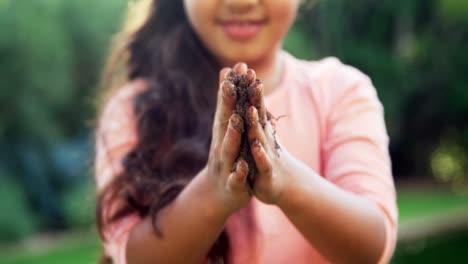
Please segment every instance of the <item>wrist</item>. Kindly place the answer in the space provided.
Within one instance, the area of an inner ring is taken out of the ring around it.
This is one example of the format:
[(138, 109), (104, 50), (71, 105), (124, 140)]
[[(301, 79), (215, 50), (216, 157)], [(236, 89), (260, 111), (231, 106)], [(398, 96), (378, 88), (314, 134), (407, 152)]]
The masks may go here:
[(278, 161), (278, 166), (276, 170), (278, 174), (280, 180), (280, 184), (281, 188), (279, 193), (275, 202), (276, 205), (281, 208), (281, 207), (287, 200), (289, 196), (294, 195), (294, 190), (296, 189), (294, 175), (295, 177), (293, 166), (293, 161), (292, 157), (290, 157), (289, 153), (282, 151), (280, 155), (282, 156), (279, 163)]
[(279, 208), (284, 211), (288, 211), (294, 208), (294, 204), (301, 204), (301, 200), (304, 196), (303, 194), (306, 188), (310, 188), (311, 183), (312, 185), (314, 175), (309, 175), (309, 168), (305, 165), (291, 156), (285, 155), (287, 156), (284, 160), (281, 171), (283, 173), (282, 178), (286, 179), (283, 183), (282, 191), (276, 203)]
[(290, 203), (291, 203), (291, 199), (295, 199), (294, 198), (297, 194), (297, 188), (290, 178), (289, 176), (288, 179), (288, 183), (285, 183), (285, 184), (282, 191), (278, 197), (277, 201), (275, 203), (281, 210), (285, 211), (286, 208), (288, 208)]
[(202, 209), (208, 217), (221, 217), (226, 219), (236, 210), (230, 208), (226, 202), (222, 198), (218, 191), (215, 187), (213, 183), (212, 175), (209, 175), (209, 170), (205, 167), (199, 174), (196, 178), (201, 186), (201, 191), (200, 195), (204, 198), (202, 202)]

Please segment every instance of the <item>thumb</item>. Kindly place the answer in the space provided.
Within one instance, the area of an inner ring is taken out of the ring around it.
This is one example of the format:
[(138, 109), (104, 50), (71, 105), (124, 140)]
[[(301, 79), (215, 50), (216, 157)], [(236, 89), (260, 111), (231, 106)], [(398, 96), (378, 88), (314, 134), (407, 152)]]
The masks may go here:
[(219, 84), (221, 84), (224, 80), (227, 73), (230, 69), (231, 68), (225, 67), (224, 68), (220, 70), (219, 75)]
[(235, 166), (235, 170), (229, 175), (227, 182), (228, 189), (231, 191), (237, 191), (242, 190), (245, 188), (248, 171), (249, 170), (247, 162), (243, 159), (241, 158), (236, 162)]

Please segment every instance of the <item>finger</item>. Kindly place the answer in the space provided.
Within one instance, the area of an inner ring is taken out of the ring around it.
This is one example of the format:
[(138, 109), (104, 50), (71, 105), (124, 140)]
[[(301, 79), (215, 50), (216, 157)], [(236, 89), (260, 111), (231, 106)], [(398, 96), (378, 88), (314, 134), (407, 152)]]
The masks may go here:
[(233, 69), (238, 75), (242, 75), (246, 73), (248, 69), (247, 64), (243, 63), (244, 62), (239, 62), (234, 65)]
[(222, 159), (226, 165), (227, 163), (230, 169), (239, 154), (241, 141), (241, 137), (244, 129), (243, 122), (242, 118), (238, 114), (234, 114), (230, 116), (228, 128), (225, 135), (223, 140), (222, 149)]
[(249, 83), (249, 85), (253, 83), (256, 79), (256, 74), (254, 70), (252, 69), (248, 69), (244, 76), (245, 76), (245, 78)]
[(251, 145), (251, 149), (252, 155), (255, 161), (256, 166), (259, 173), (259, 174), (264, 175), (271, 175), (272, 169), (271, 161), (270, 160), (261, 142), (257, 140), (255, 140)]
[(263, 93), (264, 88), (263, 83), (259, 80), (257, 80), (249, 86), (249, 91), (250, 103), (256, 107), (258, 111), (259, 120), (262, 125), (263, 129), (265, 125), (267, 120), (266, 115), (266, 110)]
[(221, 102), (221, 106), (225, 108), (223, 109), (229, 112), (233, 110), (236, 103), (237, 95), (235, 87), (235, 85), (231, 82), (227, 80), (224, 80), (221, 84), (219, 98)]
[(231, 71), (233, 70), (231, 69), (226, 67), (221, 70), (219, 74), (220, 82), (220, 87), (218, 90), (218, 106), (222, 105), (224, 102), (224, 105), (231, 106), (235, 105), (235, 98), (236, 96), (235, 87), (233, 83), (226, 79), (227, 74)]
[(249, 126), (247, 134), (249, 142), (255, 142), (253, 141), (258, 140), (264, 145), (266, 145), (266, 139), (265, 134), (259, 122), (257, 109), (253, 106), (248, 107), (248, 116), (249, 120), (248, 124)]
[(242, 159), (239, 159), (236, 163), (235, 170), (230, 174), (228, 179), (227, 182), (228, 189), (231, 191), (235, 191), (244, 190), (246, 185), (246, 181), (249, 169), (246, 161)]
[(222, 142), (228, 125), (228, 119), (232, 114), (235, 106), (237, 95), (236, 97), (235, 87), (230, 81), (225, 80), (220, 84), (220, 88), (218, 94), (218, 100), (217, 105), (213, 127), (213, 137), (216, 137), (217, 142)]
[(225, 79), (226, 73), (230, 71), (231, 69), (227, 67), (225, 67), (221, 69), (219, 73), (219, 84), (221, 84)]
[(215, 112), (215, 115), (213, 123), (212, 134), (212, 140), (211, 147), (219, 146), (218, 142), (222, 142), (222, 136), (221, 138), (219, 137), (225, 134), (221, 133), (218, 133), (220, 122), (217, 122), (217, 120), (221, 119), (220, 114), (221, 114), (218, 108), (222, 104), (222, 100), (221, 99), (222, 95), (221, 91), (222, 89), (222, 85), (226, 78), (227, 73), (231, 70), (231, 69), (227, 67), (223, 67), (219, 72), (219, 87), (217, 95), (217, 104)]
[(230, 69), (230, 70), (226, 72), (224, 78), (225, 80), (229, 80), (230, 82), (234, 84), (237, 83), (239, 77), (235, 70), (234, 69)]

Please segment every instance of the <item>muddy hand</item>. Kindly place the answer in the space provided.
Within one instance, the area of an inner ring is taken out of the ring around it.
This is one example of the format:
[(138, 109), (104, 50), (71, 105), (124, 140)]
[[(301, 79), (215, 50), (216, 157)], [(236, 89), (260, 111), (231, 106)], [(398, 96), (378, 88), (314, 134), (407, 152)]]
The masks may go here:
[(282, 171), (282, 165), (287, 154), (282, 148), (276, 138), (275, 133), (270, 121), (271, 117), (268, 112), (265, 105), (263, 93), (263, 86), (260, 82), (259, 84), (250, 86), (250, 98), (252, 106), (249, 107), (248, 112), (249, 119), (247, 131), (248, 139), (257, 170), (256, 179), (254, 189), (254, 195), (260, 200), (266, 203), (273, 204), (278, 200), (283, 188), (285, 181)]
[[(250, 195), (246, 187), (246, 180), (249, 169), (247, 163), (243, 160), (238, 160), (241, 137), (244, 130), (244, 122), (242, 118), (233, 112), (237, 100), (236, 96), (235, 87), (230, 81), (226, 79), (226, 75), (232, 69), (226, 68), (220, 72), (220, 83), (217, 98), (217, 106), (213, 123), (212, 138), (207, 170), (212, 180), (214, 190), (217, 195), (230, 210), (234, 211), (246, 205), (250, 199)], [(246, 70), (246, 65), (235, 65), (234, 70), (241, 72)]]

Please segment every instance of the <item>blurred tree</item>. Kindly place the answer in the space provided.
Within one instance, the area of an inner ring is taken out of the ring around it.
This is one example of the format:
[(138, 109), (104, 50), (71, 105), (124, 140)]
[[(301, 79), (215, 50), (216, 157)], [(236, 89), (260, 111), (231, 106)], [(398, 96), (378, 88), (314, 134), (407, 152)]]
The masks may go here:
[(444, 139), (448, 138), (463, 149), (468, 151), (468, 91), (466, 87), (468, 80), (468, 7), (468, 1), (448, 0), (379, 1), (371, 0), (357, 0), (353, 1), (337, 0), (317, 0), (311, 9), (303, 10), (298, 27), (314, 41), (309, 53), (318, 58), (325, 56), (335, 56), (369, 74), (373, 80), (385, 108), (387, 124), (391, 138), (391, 150), (395, 175), (429, 175), (433, 172), (431, 168), (431, 156)]
[[(345, 62), (355, 66), (371, 76), (385, 107), (387, 124), (391, 138), (391, 150), (395, 175), (427, 175), (432, 173), (444, 181), (453, 180), (459, 182), (468, 175), (468, 162), (462, 159), (468, 156), (468, 50), (468, 1), (450, 0), (353, 0), (309, 0), (300, 11), (299, 18), (285, 40), (285, 47), (296, 56), (308, 59), (316, 59), (326, 56), (337, 56)], [(11, 192), (17, 196), (24, 193), (39, 219), (39, 227), (58, 228), (65, 227), (68, 210), (63, 210), (61, 191), (84, 178), (89, 158), (89, 121), (94, 119), (94, 97), (99, 76), (111, 35), (118, 28), (127, 0), (107, 1), (81, 0), (0, 0), (0, 148), (7, 151), (0, 152), (0, 181), (15, 189), (19, 183), (25, 191)], [(21, 224), (28, 231), (38, 225), (34, 222)], [(10, 218), (3, 219), (0, 213), (0, 223), (15, 224)], [(5, 205), (0, 204), (0, 208), (12, 208)]]
[[(0, 148), (7, 151), (0, 154), (0, 166), (4, 172), (0, 177), (11, 175), (21, 183), (32, 207), (38, 214), (42, 228), (62, 228), (66, 225), (60, 197), (61, 191), (72, 183), (69, 176), (86, 176), (88, 161), (85, 155), (77, 156), (75, 152), (83, 153), (83, 145), (87, 146), (89, 123), (93, 118), (95, 89), (111, 34), (117, 29), (126, 1), (56, 0), (0, 0), (0, 97)], [(74, 162), (68, 164), (62, 161), (68, 157)]]

